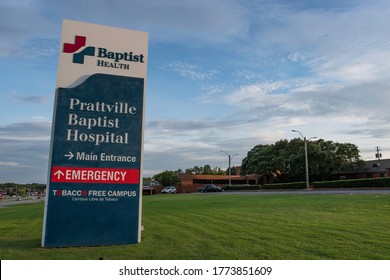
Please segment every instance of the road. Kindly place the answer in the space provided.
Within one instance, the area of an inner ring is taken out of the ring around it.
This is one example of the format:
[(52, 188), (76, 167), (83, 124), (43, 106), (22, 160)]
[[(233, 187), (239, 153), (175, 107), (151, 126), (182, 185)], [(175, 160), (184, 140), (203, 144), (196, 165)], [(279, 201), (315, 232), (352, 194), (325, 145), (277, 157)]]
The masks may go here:
[(0, 202), (0, 207), (5, 207), (11, 205), (25, 204), (40, 203), (44, 203), (44, 198), (39, 198), (41, 199), (33, 199), (23, 200), (25, 199), (20, 200), (10, 199), (2, 199)]

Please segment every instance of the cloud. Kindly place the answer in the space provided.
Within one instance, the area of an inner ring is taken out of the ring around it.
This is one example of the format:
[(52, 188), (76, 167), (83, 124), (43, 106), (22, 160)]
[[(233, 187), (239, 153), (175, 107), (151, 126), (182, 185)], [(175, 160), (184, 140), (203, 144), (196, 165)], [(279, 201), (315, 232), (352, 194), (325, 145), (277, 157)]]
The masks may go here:
[(31, 182), (45, 183), (47, 171), (49, 154), (50, 133), (51, 125), (49, 122), (26, 122), (24, 123), (16, 123), (3, 126), (0, 126), (0, 182), (32, 183)]
[(13, 91), (8, 95), (12, 98), (23, 103), (31, 103), (42, 104), (46, 103), (52, 98), (51, 96), (37, 95), (27, 96), (20, 94), (19, 94), (14, 91)]
[(216, 70), (205, 70), (200, 67), (200, 66), (181, 61), (170, 62), (166, 67), (163, 68), (179, 73), (178, 74), (184, 77), (190, 78), (192, 80), (197, 81), (201, 81), (209, 79), (213, 77), (217, 72)]
[(10, 162), (0, 161), (0, 165), (3, 166), (14, 167), (18, 166), (18, 163), (16, 162)]
[(285, 88), (289, 86), (287, 83), (279, 82), (266, 82), (259, 84), (253, 84), (241, 87), (241, 88), (226, 96), (225, 99), (229, 104), (249, 108), (253, 107), (260, 108), (264, 108), (278, 106), (286, 101), (286, 96), (282, 94), (278, 94), (279, 91), (283, 91)]
[[(152, 34), (152, 38), (161, 42), (179, 42), (187, 44), (222, 43), (240, 37), (248, 31), (249, 24), (245, 7), (238, 4), (233, 0), (221, 0), (209, 1), (205, 0), (191, 1), (182, 1), (170, 0), (162, 1), (146, 0), (124, 1), (120, 0), (104, 1), (87, 0), (83, 1), (70, 0), (66, 1), (57, 1), (41, 0), (39, 1), (1, 1), (0, 6), (0, 35), (8, 40), (0, 42), (0, 56), (12, 55), (16, 52), (20, 54), (27, 51), (33, 56), (57, 52), (58, 39), (61, 28), (62, 19), (71, 19), (132, 29), (147, 31)], [(40, 47), (44, 47), (45, 51), (41, 51)]]
[[(233, 92), (226, 95), (224, 100), (231, 106), (241, 109), (240, 113), (254, 116), (259, 115), (266, 118), (289, 116), (337, 118), (342, 119), (347, 116), (355, 116), (360, 115), (366, 118), (387, 119), (390, 115), (386, 110), (390, 103), (386, 95), (387, 89), (390, 85), (387, 81), (379, 80), (377, 84), (362, 82), (355, 85), (343, 84), (345, 83), (320, 84), (313, 81), (287, 81), (282, 81), (249, 85), (244, 86)], [(360, 118), (353, 117), (356, 121)]]
[[(48, 40), (48, 38), (58, 38), (59, 25), (53, 22), (53, 18), (42, 12), (46, 5), (45, 1), (29, 1), (0, 1), (0, 35), (4, 39), (0, 45), (0, 57), (12, 56), (16, 54), (28, 56), (29, 51), (33, 49), (34, 41), (39, 40), (33, 38), (43, 38), (40, 40)], [(54, 9), (50, 14), (54, 13)]]
[(14, 140), (29, 141), (46, 140), (46, 141), (50, 139), (51, 123), (49, 122), (26, 122), (22, 123), (17, 123), (6, 125), (0, 126), (0, 139)]
[[(270, 143), (276, 138), (283, 137), (283, 132), (279, 129), (284, 125), (286, 125), (286, 121), (274, 119), (267, 123), (259, 124), (258, 120), (242, 120), (239, 116), (234, 118), (230, 117), (218, 119), (205, 119), (194, 121), (155, 121), (147, 123), (145, 133), (145, 176), (150, 176), (155, 174), (150, 173), (151, 170), (171, 170), (184, 169), (199, 165), (209, 164), (212, 166), (218, 166), (223, 168), (227, 168), (226, 154), (220, 153), (220, 150), (225, 150), (238, 155), (233, 163), (235, 165), (240, 165), (247, 152), (255, 145), (262, 142)], [(288, 122), (295, 122), (293, 119)], [(152, 165), (154, 169), (150, 168)]]
[[(317, 9), (310, 5), (306, 7), (290, 5), (275, 4), (270, 7), (261, 5), (252, 9), (252, 13), (261, 15), (253, 19), (253, 29), (256, 30), (252, 41), (246, 39), (239, 49), (245, 49), (259, 65), (273, 67), (281, 62), (285, 66), (284, 60), (296, 63), (307, 69), (310, 73), (327, 79), (344, 81), (369, 77), (384, 73), (388, 66), (379, 62), (389, 58), (389, 52), (384, 46), (389, 46), (388, 31), (385, 27), (388, 20), (387, 15), (390, 10), (390, 3), (383, 1), (375, 2), (355, 2), (346, 9), (344, 3), (342, 8), (333, 7)], [(284, 69), (276, 68), (281, 71), (288, 71), (288, 67)], [(268, 8), (267, 13), (264, 7)]]
[(46, 181), (48, 163), (49, 145), (49, 140), (20, 140), (0, 138), (0, 156), (1, 160), (0, 163), (0, 182), (30, 183), (34, 182), (41, 183), (45, 183)]
[[(182, 1), (168, 0), (163, 2), (138, 0), (124, 4), (123, 1), (113, 1), (109, 3), (105, 12), (115, 14), (117, 17), (123, 15), (123, 18), (131, 18), (133, 23), (144, 28), (153, 34), (156, 39), (162, 41), (177, 42), (203, 45), (206, 42), (212, 43), (229, 41), (234, 38), (240, 37), (248, 31), (249, 23), (247, 17), (247, 11), (245, 7), (232, 0), (223, 0), (209, 1), (205, 0), (195, 1)], [(123, 7), (123, 5), (128, 5), (128, 7)]]

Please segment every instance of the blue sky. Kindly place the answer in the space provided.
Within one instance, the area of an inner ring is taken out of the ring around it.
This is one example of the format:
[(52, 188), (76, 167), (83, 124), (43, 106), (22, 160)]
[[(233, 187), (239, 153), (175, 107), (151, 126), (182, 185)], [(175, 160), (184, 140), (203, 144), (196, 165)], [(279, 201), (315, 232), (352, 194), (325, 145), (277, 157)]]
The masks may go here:
[(390, 2), (381, 0), (367, 1), (218, 0), (169, 0), (165, 1), (137, 0), (130, 1), (112, 0), (59, 1), (55, 0), (0, 0), (0, 182), (15, 182), (19, 183), (46, 182), (50, 136), (62, 19), (67, 19), (149, 32), (149, 49), (145, 128), (144, 163), (144, 176), (150, 176), (165, 170), (185, 169), (198, 165), (208, 164), (227, 169), (228, 158), (220, 149), (236, 155), (231, 164), (239, 166), (249, 150), (258, 144), (269, 144), (282, 139), (290, 139), (300, 136), (290, 130), (298, 130), (306, 137), (314, 136), (327, 140), (352, 143), (358, 146), (363, 159), (374, 159), (375, 147), (380, 146), (384, 158), (390, 158), (390, 99), (388, 95), (390, 88)]

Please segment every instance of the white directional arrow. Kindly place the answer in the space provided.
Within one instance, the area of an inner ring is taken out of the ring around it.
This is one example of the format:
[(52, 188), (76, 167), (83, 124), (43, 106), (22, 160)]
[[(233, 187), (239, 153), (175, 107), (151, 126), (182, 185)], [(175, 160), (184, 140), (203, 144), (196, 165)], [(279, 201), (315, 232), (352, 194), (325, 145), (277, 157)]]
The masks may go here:
[(59, 179), (60, 179), (62, 175), (63, 177), (64, 173), (60, 170), (59, 170), (53, 174), (58, 177), (56, 178)]
[(64, 155), (64, 156), (69, 158), (67, 159), (70, 160), (74, 157), (74, 155), (72, 152), (68, 152), (70, 153)]

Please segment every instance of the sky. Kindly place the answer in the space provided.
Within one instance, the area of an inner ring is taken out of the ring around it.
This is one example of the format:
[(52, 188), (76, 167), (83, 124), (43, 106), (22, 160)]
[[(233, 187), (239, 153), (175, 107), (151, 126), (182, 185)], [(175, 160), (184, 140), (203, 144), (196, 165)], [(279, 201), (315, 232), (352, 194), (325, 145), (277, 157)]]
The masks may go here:
[(375, 159), (376, 147), (380, 147), (383, 158), (390, 158), (390, 16), (390, 0), (330, 0), (326, 1), (306, 0), (158, 0), (66, 0), (0, 0), (0, 182), (31, 183), (46, 183), (52, 118), (62, 22), (66, 19), (149, 32), (148, 67), (146, 93), (143, 177), (149, 177), (166, 170), (186, 169), (207, 164), (224, 169), (228, 167), (228, 155), (233, 156), (231, 164), (238, 167), (250, 149), (259, 144), (271, 144), (281, 139), (292, 139), (301, 136), (291, 130), (298, 130), (305, 138), (315, 137), (335, 142), (355, 144), (359, 148), (361, 157), (366, 160)]

